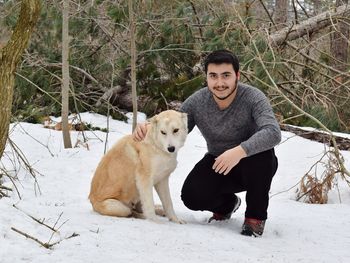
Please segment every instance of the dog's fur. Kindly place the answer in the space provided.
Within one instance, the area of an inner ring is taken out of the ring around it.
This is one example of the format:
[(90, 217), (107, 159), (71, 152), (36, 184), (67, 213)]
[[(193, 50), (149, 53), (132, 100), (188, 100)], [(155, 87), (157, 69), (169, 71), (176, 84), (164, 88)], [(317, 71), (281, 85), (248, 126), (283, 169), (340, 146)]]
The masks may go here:
[(172, 221), (179, 223), (185, 223), (178, 219), (174, 211), (170, 194), (168, 180), (170, 174), (176, 168), (177, 162), (176, 158), (178, 150), (183, 146), (187, 135), (187, 114), (171, 110), (167, 110), (151, 118), (146, 136), (143, 141), (138, 142), (133, 140), (131, 135), (126, 136), (119, 140), (115, 146), (109, 150), (99, 163), (92, 180), (89, 198), (92, 204), (94, 210), (101, 214), (106, 215), (122, 217), (134, 216), (157, 221), (155, 207), (153, 197), (153, 185), (155, 188), (161, 201), (166, 216)]

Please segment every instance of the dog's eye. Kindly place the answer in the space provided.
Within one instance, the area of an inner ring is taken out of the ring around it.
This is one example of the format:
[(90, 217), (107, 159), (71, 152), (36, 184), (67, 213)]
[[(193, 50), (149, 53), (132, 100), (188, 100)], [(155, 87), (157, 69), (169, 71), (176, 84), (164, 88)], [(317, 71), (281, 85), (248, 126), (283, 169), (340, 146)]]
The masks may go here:
[(164, 135), (166, 135), (166, 132), (162, 131), (160, 132)]
[(175, 129), (174, 128), (173, 133), (177, 133), (179, 130), (180, 129)]

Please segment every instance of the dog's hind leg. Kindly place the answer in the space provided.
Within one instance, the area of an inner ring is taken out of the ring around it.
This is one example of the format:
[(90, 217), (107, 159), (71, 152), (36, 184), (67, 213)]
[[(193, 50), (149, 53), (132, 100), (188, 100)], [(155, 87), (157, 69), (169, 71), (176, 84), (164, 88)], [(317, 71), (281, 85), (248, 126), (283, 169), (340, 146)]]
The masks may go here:
[(135, 218), (142, 219), (146, 219), (144, 215), (143, 214), (141, 202), (137, 202), (137, 203), (133, 205), (132, 211), (132, 215), (131, 216)]
[(131, 209), (127, 206), (118, 200), (114, 199), (106, 199), (106, 200), (99, 202), (97, 202), (93, 203), (93, 207), (95, 211), (103, 215), (113, 216), (122, 217), (127, 217), (131, 215), (132, 213)]
[(155, 211), (156, 215), (164, 217), (166, 217), (166, 214), (164, 210), (162, 205), (158, 204), (156, 204), (155, 207)]

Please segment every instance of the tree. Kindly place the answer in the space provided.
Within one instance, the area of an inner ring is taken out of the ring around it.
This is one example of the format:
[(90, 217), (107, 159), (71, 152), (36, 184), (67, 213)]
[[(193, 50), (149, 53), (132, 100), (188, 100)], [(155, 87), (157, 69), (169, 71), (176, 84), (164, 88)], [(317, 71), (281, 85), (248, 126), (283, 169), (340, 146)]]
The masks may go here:
[[(349, 27), (348, 22), (345, 21), (340, 17), (337, 24), (332, 28), (334, 31), (331, 35), (331, 45), (330, 47), (333, 58), (333, 67), (341, 71), (347, 71), (348, 66), (347, 61), (348, 63), (349, 35)], [(338, 7), (342, 5), (348, 4), (348, 0), (336, 0), (336, 6)], [(338, 81), (342, 81), (341, 77)]]
[(129, 16), (130, 28), (129, 26), (130, 34), (130, 41), (131, 61), (131, 81), (132, 95), (133, 115), (133, 122), (132, 129), (133, 131), (136, 127), (137, 121), (137, 100), (136, 79), (136, 48), (135, 31), (135, 27), (136, 25), (134, 17), (133, 4), (133, 0), (129, 0), (128, 2), (129, 8)]
[(275, 6), (274, 21), (276, 25), (277, 28), (283, 28), (285, 25), (287, 21), (288, 15), (288, 4), (289, 0), (276, 0)]
[(62, 33), (62, 110), (61, 114), (62, 118), (62, 130), (64, 145), (65, 148), (72, 148), (71, 138), (70, 137), (68, 121), (69, 107), (69, 85), (70, 81), (69, 70), (69, 60), (68, 62), (69, 56), (69, 4), (68, 0), (63, 0)]
[(314, 15), (315, 15), (319, 14), (321, 10), (321, 0), (313, 0), (312, 3), (313, 1), (313, 5), (314, 9), (313, 7), (314, 13), (313, 11)]
[(40, 14), (41, 6), (41, 0), (22, 0), (19, 17), (12, 35), (5, 47), (0, 50), (0, 99), (1, 103), (0, 110), (0, 157), (1, 157), (5, 148), (10, 123), (11, 111), (16, 68), (21, 58), (21, 56), (27, 46), (29, 39), (33, 31)]

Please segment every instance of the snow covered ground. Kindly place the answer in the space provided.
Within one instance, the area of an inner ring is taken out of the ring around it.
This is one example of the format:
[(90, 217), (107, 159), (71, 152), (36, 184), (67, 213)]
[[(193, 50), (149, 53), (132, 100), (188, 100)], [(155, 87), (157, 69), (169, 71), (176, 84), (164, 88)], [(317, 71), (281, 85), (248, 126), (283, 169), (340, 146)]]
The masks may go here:
[[(40, 125), (21, 123), (12, 126), (11, 138), (23, 152), (35, 170), (40, 173), (37, 178), (41, 193), (40, 195), (32, 177), (25, 169), (21, 168), (19, 172), (20, 180), (17, 184), (22, 200), (14, 192), (11, 197), (0, 199), (0, 263), (33, 262), (37, 263), (46, 262), (174, 262), (328, 262), (350, 262), (350, 188), (340, 179), (338, 183), (338, 189), (332, 190), (329, 196), (329, 205), (313, 205), (295, 201), (296, 183), (323, 154), (324, 145), (314, 142), (283, 132), (283, 142), (275, 148), (279, 161), (279, 168), (272, 185), (268, 219), (262, 238), (245, 237), (239, 234), (244, 218), (245, 202), (229, 221), (206, 223), (211, 213), (190, 211), (181, 203), (180, 194), (182, 184), (187, 174), (206, 151), (205, 143), (198, 130), (194, 130), (188, 137), (185, 145), (180, 151), (178, 157), (179, 165), (170, 178), (171, 193), (177, 215), (188, 222), (183, 226), (168, 221), (164, 218), (160, 224), (138, 219), (105, 217), (94, 213), (87, 198), (93, 173), (104, 151), (106, 134), (101, 131), (87, 132), (89, 150), (81, 146), (67, 150), (63, 148), (61, 132), (45, 129)], [(122, 136), (131, 133), (131, 124), (110, 120), (109, 147)], [(52, 243), (63, 240), (52, 249), (45, 249), (37, 243), (13, 231), (11, 227), (24, 232), (44, 242)], [(106, 118), (96, 114), (83, 113), (82, 117), (84, 121), (102, 127), (106, 125)], [(13, 158), (10, 148), (6, 147), (6, 154), (1, 160), (8, 170), (12, 170), (19, 165), (9, 161)], [(30, 218), (26, 213), (52, 226), (60, 227), (59, 233), (52, 235), (52, 231)], [(73, 144), (82, 139), (81, 133), (71, 132)], [(346, 167), (350, 169), (350, 152), (342, 152), (346, 160)], [(5, 185), (13, 187), (11, 183), (6, 180)], [(243, 201), (245, 193), (239, 193)], [(80, 235), (68, 239), (74, 233)]]

